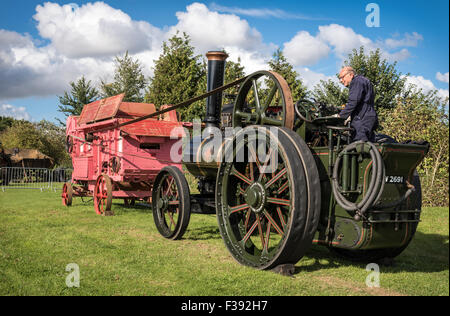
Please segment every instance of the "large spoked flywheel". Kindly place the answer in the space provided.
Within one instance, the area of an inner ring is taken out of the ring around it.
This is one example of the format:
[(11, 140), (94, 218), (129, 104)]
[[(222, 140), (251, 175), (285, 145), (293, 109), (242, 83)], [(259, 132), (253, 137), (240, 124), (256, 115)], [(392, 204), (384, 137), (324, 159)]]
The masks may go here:
[(216, 189), (216, 209), (221, 235), (227, 247), (235, 259), (241, 264), (261, 269), (269, 269), (281, 264), (296, 263), (310, 246), (317, 227), (320, 209), (320, 183), (316, 166), (307, 146), (297, 134), (284, 128), (261, 126), (251, 126), (245, 128), (235, 135), (234, 139), (227, 144), (217, 178)]
[(282, 127), (293, 128), (295, 115), (293, 101), (290, 89), (284, 78), (277, 73), (270, 71), (259, 71), (252, 74), (245, 80), (240, 89), (234, 105), (233, 116), (233, 127), (243, 127), (251, 125), (268, 125)]

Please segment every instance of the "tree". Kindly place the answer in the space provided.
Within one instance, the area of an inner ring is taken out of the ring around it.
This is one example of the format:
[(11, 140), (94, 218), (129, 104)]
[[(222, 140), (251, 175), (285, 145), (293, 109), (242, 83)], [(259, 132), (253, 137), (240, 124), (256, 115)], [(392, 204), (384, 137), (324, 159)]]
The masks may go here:
[(147, 81), (143, 73), (143, 69), (139, 61), (134, 59), (128, 55), (128, 50), (123, 57), (115, 56), (115, 67), (114, 80), (112, 83), (108, 83), (102, 79), (101, 82), (101, 94), (103, 98), (109, 97), (123, 93), (126, 93), (123, 101), (130, 102), (143, 102), (144, 98), (143, 91), (146, 87)]
[(268, 63), (271, 70), (280, 74), (287, 82), (291, 90), (292, 96), (294, 101), (303, 100), (308, 94), (307, 89), (299, 78), (299, 74), (294, 70), (292, 64), (288, 63), (284, 55), (279, 48), (273, 55), (271, 60)]
[(12, 126), (13, 122), (15, 121), (15, 119), (11, 117), (8, 117), (0, 116), (0, 133), (7, 129), (7, 128)]
[(65, 150), (65, 132), (64, 128), (58, 126), (48, 121), (44, 120), (38, 123), (34, 123), (23, 120), (15, 120), (0, 136), (0, 141), (4, 148), (36, 149), (53, 159), (57, 165), (71, 166), (70, 158)]
[[(366, 55), (362, 45), (359, 50), (354, 49), (348, 57), (348, 60), (344, 61), (344, 66), (349, 66), (353, 67), (357, 74), (363, 75), (369, 79), (373, 85), (375, 94), (374, 106), (376, 110), (383, 108), (390, 109), (396, 107), (396, 97), (400, 95), (404, 91), (407, 73), (406, 77), (396, 70), (396, 63), (390, 64), (385, 60), (382, 60), (379, 49)], [(348, 88), (344, 87), (341, 88), (339, 84), (331, 80), (325, 81), (322, 80), (314, 89), (312, 94), (315, 99), (330, 105), (339, 106), (346, 103), (348, 98)]]
[(402, 142), (410, 140), (427, 140), (430, 144), (430, 148), (429, 152), (417, 169), (421, 177), (423, 194), (423, 204), (430, 206), (448, 206), (449, 198), (448, 190), (449, 186), (449, 141), (448, 137), (449, 131), (448, 110), (446, 106), (448, 101), (440, 99), (437, 95), (437, 91), (433, 91), (426, 94), (420, 91), (398, 97), (396, 101), (398, 105), (393, 109), (380, 109), (381, 124), (382, 128), (381, 133), (392, 136), (398, 141)]
[(15, 120), (13, 124), (4, 131), (0, 136), (0, 140), (5, 148), (14, 148), (35, 149), (42, 150), (45, 146), (42, 141), (41, 136), (33, 123), (23, 120)]
[[(177, 33), (166, 42), (163, 43), (163, 51), (158, 60), (155, 60), (154, 75), (151, 79), (145, 97), (145, 102), (154, 103), (158, 109), (160, 105), (168, 104), (173, 105), (189, 99), (206, 92), (206, 65), (200, 55), (194, 55), (194, 49), (191, 45), (189, 36), (184, 32), (181, 38)], [(178, 109), (182, 120), (187, 121), (197, 118), (203, 118), (205, 114), (205, 99), (192, 104), (187, 107)]]
[(46, 120), (42, 120), (39, 122), (34, 124), (40, 136), (42, 143), (44, 147), (40, 149), (41, 152), (54, 159), (56, 165), (61, 166), (68, 167), (72, 167), (71, 158), (67, 152), (65, 147), (66, 133), (65, 129), (58, 126), (53, 123)]
[(312, 96), (316, 101), (324, 103), (329, 106), (338, 107), (346, 104), (348, 100), (348, 89), (342, 89), (338, 84), (331, 80), (325, 81), (321, 79), (320, 84), (317, 84), (312, 93)]
[[(85, 104), (88, 104), (98, 99), (99, 95), (98, 91), (91, 85), (91, 80), (87, 81), (83, 75), (77, 82), (70, 82), (71, 89), (70, 93), (68, 92), (64, 92), (64, 95), (58, 97), (59, 99), (60, 105), (58, 105), (58, 111), (63, 113), (67, 117), (72, 115), (76, 116), (80, 115), (83, 108)], [(63, 126), (65, 123), (58, 119), (57, 119)]]
[[(237, 62), (230, 61), (226, 61), (225, 67), (224, 84), (226, 84), (234, 81), (245, 76), (244, 68), (241, 64), (241, 60), (239, 56)], [(223, 91), (223, 104), (228, 104), (234, 102), (235, 98), (239, 91), (240, 85), (236, 85), (227, 89)]]

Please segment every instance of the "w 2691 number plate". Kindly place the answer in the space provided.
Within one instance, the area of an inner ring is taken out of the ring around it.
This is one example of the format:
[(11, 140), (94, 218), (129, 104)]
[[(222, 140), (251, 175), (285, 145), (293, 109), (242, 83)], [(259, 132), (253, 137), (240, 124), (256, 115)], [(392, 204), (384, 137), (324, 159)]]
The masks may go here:
[(387, 183), (392, 183), (399, 184), (404, 183), (404, 176), (386, 176), (385, 181)]

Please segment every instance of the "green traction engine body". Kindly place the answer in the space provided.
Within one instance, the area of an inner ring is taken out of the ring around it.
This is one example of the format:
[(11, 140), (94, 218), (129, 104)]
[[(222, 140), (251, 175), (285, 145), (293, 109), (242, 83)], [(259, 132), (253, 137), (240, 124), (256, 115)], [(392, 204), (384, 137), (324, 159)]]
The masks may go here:
[[(171, 239), (180, 239), (187, 227), (191, 212), (216, 213), (220, 232), (226, 247), (239, 263), (259, 269), (271, 269), (284, 264), (295, 265), (313, 244), (326, 246), (336, 254), (352, 260), (372, 262), (385, 258), (394, 258), (405, 249), (413, 237), (420, 219), (421, 205), (421, 187), (416, 168), (428, 152), (429, 144), (415, 142), (400, 144), (387, 135), (377, 135), (376, 143), (350, 142), (351, 127), (345, 126), (343, 120), (332, 115), (339, 112), (337, 108), (304, 100), (293, 100), (288, 84), (279, 74), (268, 71), (258, 71), (241, 80), (238, 94), (229, 112), (222, 108), (222, 94), (218, 93), (208, 96), (202, 134), (193, 136), (184, 143), (183, 162), (185, 169), (197, 179), (200, 194), (191, 195), (183, 174), (170, 169), (163, 169), (154, 184), (152, 200), (155, 223), (162, 235)], [(209, 52), (208, 56), (208, 92), (223, 86), (223, 77), (226, 54), (219, 52)]]

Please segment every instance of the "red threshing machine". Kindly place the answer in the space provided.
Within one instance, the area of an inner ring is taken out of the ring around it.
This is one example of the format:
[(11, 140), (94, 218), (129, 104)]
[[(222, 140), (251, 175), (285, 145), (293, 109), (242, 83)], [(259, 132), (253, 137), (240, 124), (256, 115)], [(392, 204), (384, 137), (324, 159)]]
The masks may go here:
[[(123, 102), (124, 93), (85, 105), (80, 116), (71, 116), (67, 118), (66, 141), (67, 150), (71, 155), (74, 169), (71, 182), (66, 183), (63, 188), (62, 199), (63, 204), (67, 206), (71, 205), (73, 196), (93, 196), (95, 212), (101, 215), (113, 215), (111, 209), (112, 199), (118, 198), (123, 199), (125, 204), (134, 204), (135, 199), (146, 200), (151, 198), (152, 185), (157, 175), (164, 167), (171, 168), (173, 172), (180, 172), (182, 165), (174, 162), (170, 159), (170, 150), (175, 142), (183, 136), (183, 128), (176, 128), (187, 124), (178, 121), (175, 110), (169, 111), (154, 118), (149, 118), (126, 126), (126, 122), (134, 121), (138, 118), (155, 112), (155, 105), (142, 103)], [(161, 106), (162, 110), (168, 106)]]

